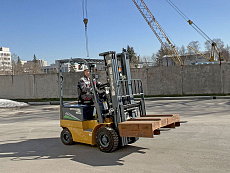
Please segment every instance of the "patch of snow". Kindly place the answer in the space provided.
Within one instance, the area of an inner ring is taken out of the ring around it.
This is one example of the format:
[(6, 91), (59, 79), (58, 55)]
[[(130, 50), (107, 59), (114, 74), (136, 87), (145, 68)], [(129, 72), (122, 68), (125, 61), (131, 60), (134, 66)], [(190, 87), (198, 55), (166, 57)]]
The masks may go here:
[(6, 99), (0, 99), (0, 108), (19, 107), (28, 106), (28, 104), (27, 103), (19, 102), (14, 101)]

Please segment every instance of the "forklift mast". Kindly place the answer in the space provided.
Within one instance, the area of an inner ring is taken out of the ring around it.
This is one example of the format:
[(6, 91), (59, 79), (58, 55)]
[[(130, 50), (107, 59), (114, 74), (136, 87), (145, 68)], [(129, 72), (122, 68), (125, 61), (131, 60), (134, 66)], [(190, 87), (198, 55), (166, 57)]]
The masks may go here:
[[(134, 118), (138, 116), (146, 115), (144, 97), (143, 89), (141, 80), (137, 79), (131, 79), (130, 66), (129, 61), (129, 57), (127, 53), (115, 54), (117, 53), (113, 51), (108, 51), (110, 52), (106, 52), (99, 54), (99, 55), (104, 57), (107, 80), (109, 86), (110, 100), (108, 100), (108, 105), (110, 112), (113, 112), (114, 122), (115, 127), (118, 127), (118, 123), (125, 121), (130, 118)], [(141, 101), (136, 103), (135, 103), (134, 99), (134, 95), (141, 95)]]

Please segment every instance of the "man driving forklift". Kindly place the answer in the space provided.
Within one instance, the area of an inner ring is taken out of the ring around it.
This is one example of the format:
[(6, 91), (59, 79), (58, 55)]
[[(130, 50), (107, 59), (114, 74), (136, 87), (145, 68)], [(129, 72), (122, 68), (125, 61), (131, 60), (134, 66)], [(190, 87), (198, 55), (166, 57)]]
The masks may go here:
[[(80, 78), (79, 83), (78, 81), (79, 95), (79, 102), (85, 104), (83, 103), (93, 104), (94, 102), (94, 97), (93, 90), (90, 80), (90, 75), (88, 67), (85, 65), (84, 67), (83, 65), (84, 71), (84, 76)], [(100, 87), (101, 83), (102, 82), (99, 82), (94, 79), (93, 80), (96, 85), (97, 89), (97, 91), (99, 91), (98, 88)]]

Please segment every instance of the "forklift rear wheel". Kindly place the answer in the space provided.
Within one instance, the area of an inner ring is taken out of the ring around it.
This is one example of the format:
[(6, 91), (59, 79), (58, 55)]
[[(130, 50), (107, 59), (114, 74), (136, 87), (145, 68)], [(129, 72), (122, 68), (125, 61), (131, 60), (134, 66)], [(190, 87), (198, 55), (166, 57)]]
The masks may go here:
[(62, 130), (60, 137), (61, 137), (61, 141), (66, 145), (72, 145), (73, 143), (72, 135), (71, 135), (70, 131), (66, 128)]
[(106, 152), (112, 152), (116, 150), (118, 146), (119, 142), (118, 134), (117, 133), (113, 128), (109, 127), (102, 127), (98, 129), (96, 133), (96, 140), (97, 146), (101, 151)]

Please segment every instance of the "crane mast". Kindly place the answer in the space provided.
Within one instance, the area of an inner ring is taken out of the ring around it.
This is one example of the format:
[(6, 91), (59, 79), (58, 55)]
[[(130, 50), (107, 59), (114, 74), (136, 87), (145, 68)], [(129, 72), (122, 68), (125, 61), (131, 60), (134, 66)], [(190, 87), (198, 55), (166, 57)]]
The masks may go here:
[[(143, 0), (132, 0), (144, 18), (159, 41), (160, 41), (161, 45), (171, 57), (176, 64), (179, 65), (183, 65), (183, 62), (177, 51), (172, 43), (162, 28), (156, 20), (155, 18)], [(169, 44), (170, 48), (166, 45)], [(159, 31), (159, 32), (156, 31), (160, 30)], [(171, 47), (171, 51), (170, 49)]]

